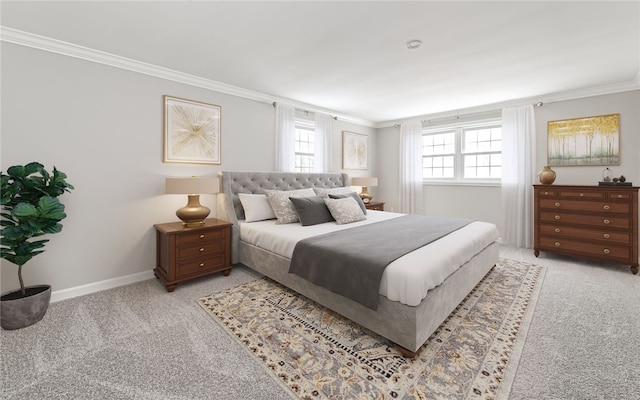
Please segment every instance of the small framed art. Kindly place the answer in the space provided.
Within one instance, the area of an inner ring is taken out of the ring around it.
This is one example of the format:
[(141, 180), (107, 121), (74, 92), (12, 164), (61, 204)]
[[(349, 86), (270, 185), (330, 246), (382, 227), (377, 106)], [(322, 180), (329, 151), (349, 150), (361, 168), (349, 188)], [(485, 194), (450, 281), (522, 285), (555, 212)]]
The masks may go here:
[(221, 106), (164, 95), (164, 163), (171, 163), (221, 164)]
[(354, 132), (343, 131), (343, 169), (358, 170), (364, 170), (368, 169), (368, 136), (363, 134), (353, 133)]

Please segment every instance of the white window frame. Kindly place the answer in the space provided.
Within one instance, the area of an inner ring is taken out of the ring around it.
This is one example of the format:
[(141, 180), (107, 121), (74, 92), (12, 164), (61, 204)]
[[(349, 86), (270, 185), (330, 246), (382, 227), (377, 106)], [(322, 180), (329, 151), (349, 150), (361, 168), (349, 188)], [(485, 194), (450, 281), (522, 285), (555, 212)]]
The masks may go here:
[(422, 136), (427, 135), (451, 132), (455, 132), (455, 148), (454, 161), (454, 174), (453, 178), (443, 178), (423, 177), (423, 182), (427, 184), (471, 186), (501, 186), (501, 178), (464, 178), (464, 158), (465, 154), (481, 154), (486, 152), (463, 153), (463, 134), (464, 130), (497, 126), (501, 127), (502, 123), (500, 118), (493, 118), (479, 121), (462, 122), (425, 128), (422, 131)]
[[(315, 121), (304, 118), (300, 118), (296, 116), (294, 124), (295, 124), (295, 129), (296, 131), (294, 137), (296, 144), (294, 144), (294, 149), (297, 148), (298, 134), (298, 130), (302, 130), (309, 131), (313, 135), (315, 141)], [(316, 164), (311, 165), (310, 170), (303, 169), (298, 165), (297, 160), (298, 156), (311, 157), (312, 163), (315, 163), (315, 151), (313, 150), (314, 146), (312, 146), (312, 152), (303, 152), (295, 151), (295, 163), (294, 167), (296, 172), (303, 172), (305, 173), (314, 171), (314, 165)]]

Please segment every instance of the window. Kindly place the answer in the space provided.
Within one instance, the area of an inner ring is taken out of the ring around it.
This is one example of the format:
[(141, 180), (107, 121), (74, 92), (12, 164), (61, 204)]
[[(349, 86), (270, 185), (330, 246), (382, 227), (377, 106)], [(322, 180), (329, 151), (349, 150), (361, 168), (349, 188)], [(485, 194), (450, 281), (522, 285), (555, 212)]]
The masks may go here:
[(315, 130), (314, 122), (309, 120), (296, 118), (295, 123), (295, 172), (314, 172), (314, 161), (315, 155), (314, 150), (315, 144), (314, 140)]
[(465, 183), (480, 182), (499, 182), (501, 175), (501, 147), (502, 133), (500, 121), (490, 121), (481, 123), (458, 126), (424, 130), (422, 137), (423, 179), (430, 181)]

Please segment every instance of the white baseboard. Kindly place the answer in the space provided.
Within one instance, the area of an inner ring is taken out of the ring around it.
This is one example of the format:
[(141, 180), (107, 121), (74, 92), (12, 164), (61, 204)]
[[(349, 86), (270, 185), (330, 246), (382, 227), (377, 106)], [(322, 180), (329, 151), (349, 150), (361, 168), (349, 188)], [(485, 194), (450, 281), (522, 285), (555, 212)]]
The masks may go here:
[(52, 292), (51, 297), (51, 303), (84, 295), (134, 283), (154, 278), (154, 274), (152, 270), (142, 272), (128, 275), (121, 277), (106, 280)]

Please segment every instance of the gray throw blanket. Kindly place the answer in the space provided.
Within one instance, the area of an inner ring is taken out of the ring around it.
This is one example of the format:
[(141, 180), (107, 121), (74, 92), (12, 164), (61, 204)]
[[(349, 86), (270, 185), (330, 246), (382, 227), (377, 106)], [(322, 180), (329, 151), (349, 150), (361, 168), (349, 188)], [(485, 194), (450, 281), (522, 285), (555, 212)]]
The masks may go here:
[(289, 271), (318, 285), (349, 298), (373, 310), (377, 310), (380, 281), (386, 266), (398, 258), (469, 224), (472, 220), (416, 215), (408, 215), (388, 220), (300, 240), (294, 249)]

